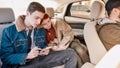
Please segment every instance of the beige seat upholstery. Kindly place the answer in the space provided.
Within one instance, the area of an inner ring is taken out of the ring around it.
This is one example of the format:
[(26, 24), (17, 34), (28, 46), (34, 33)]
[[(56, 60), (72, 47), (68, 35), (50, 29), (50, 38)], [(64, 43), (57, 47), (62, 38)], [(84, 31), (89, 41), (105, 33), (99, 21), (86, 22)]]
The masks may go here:
[(99, 62), (100, 63), (96, 63), (98, 64), (94, 67), (96, 68), (120, 68), (120, 52), (119, 54), (120, 50), (120, 44), (118, 44), (116, 45), (108, 51), (105, 55)]
[[(96, 30), (96, 23), (97, 19), (102, 18), (104, 17), (105, 11), (105, 6), (103, 2), (99, 0), (97, 0), (93, 2), (91, 10), (91, 19), (95, 19), (93, 20), (95, 21), (89, 22), (85, 25), (84, 31), (84, 35), (85, 41), (87, 45), (89, 52), (90, 57), (90, 61), (94, 64), (96, 64), (101, 58), (101, 57), (105, 54), (106, 50), (104, 46), (99, 38), (99, 37)], [(104, 52), (101, 52), (102, 51)]]
[[(107, 51), (104, 46), (99, 37), (97, 33), (96, 26), (97, 22), (96, 24), (97, 19), (104, 17), (105, 11), (105, 6), (103, 2), (99, 0), (95, 0), (92, 5), (91, 8), (91, 19), (92, 21), (85, 24), (84, 31), (84, 37), (88, 50), (90, 59), (90, 63), (86, 63), (81, 67), (84, 68), (90, 68), (95, 66), (93, 65), (96, 65), (105, 54)], [(90, 64), (91, 62), (91, 66)]]
[(48, 7), (47, 9), (46, 7), (46, 12), (51, 18), (54, 17), (54, 9), (52, 7)]
[(108, 51), (96, 65), (92, 64), (93, 63), (88, 63), (88, 62), (83, 65), (82, 68), (120, 68), (120, 52), (119, 54), (120, 48), (120, 44), (118, 44), (116, 45)]
[(97, 19), (105, 17), (105, 3), (104, 5), (103, 1), (99, 0), (94, 0), (92, 3), (90, 16), (92, 20), (97, 20)]
[(104, 46), (99, 37), (96, 30), (96, 22), (92, 22), (85, 24), (84, 33), (85, 42), (86, 42), (89, 54), (90, 60), (91, 63), (95, 65), (96, 64), (100, 61), (100, 59), (104, 56), (107, 51)]

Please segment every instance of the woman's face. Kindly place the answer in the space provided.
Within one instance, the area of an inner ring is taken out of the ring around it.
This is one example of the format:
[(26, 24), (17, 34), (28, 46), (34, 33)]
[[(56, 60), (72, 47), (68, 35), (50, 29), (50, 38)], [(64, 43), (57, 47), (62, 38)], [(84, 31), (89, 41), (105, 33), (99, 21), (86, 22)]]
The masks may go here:
[(43, 20), (41, 25), (44, 27), (42, 28), (49, 29), (51, 28), (51, 25), (52, 23), (50, 18), (45, 19)]

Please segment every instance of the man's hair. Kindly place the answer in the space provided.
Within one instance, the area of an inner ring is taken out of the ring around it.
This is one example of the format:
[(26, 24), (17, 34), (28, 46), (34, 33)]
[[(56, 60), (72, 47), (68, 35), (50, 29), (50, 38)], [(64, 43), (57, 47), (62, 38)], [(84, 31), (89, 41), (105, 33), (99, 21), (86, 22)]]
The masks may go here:
[(108, 0), (108, 1), (105, 6), (106, 10), (107, 10), (108, 16), (109, 16), (113, 8), (117, 8), (120, 7), (120, 0)]
[(45, 13), (45, 9), (40, 3), (36, 2), (31, 2), (28, 7), (27, 11), (29, 11), (31, 15), (34, 11), (37, 11)]

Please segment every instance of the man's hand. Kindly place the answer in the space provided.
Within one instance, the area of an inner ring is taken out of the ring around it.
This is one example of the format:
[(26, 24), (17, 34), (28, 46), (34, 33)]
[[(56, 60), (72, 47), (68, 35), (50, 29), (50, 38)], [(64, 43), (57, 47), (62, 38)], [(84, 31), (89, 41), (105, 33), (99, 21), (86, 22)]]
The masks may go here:
[(40, 50), (43, 50), (41, 48), (35, 47), (32, 49), (31, 50), (28, 54), (26, 58), (27, 59), (32, 59), (38, 56)]
[(45, 48), (41, 50), (40, 53), (40, 54), (44, 56), (44, 55), (48, 55), (50, 51), (50, 49), (49, 48)]

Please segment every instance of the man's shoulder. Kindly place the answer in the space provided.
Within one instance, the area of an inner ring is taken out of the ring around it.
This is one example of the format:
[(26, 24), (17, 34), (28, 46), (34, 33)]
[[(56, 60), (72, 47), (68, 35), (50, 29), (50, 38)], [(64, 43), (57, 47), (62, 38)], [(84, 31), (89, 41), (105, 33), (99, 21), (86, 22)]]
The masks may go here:
[(118, 24), (116, 23), (107, 23), (103, 25), (102, 24), (101, 28), (113, 28), (118, 26)]
[(116, 23), (106, 23), (102, 25), (97, 25), (96, 27), (100, 29), (106, 28), (110, 28), (117, 27), (119, 25)]
[(116, 23), (107, 23), (99, 27), (98, 32), (99, 33), (104, 33), (105, 35), (105, 33), (118, 32), (120, 29), (120, 25), (119, 25)]
[(96, 29), (99, 35), (100, 32), (111, 30), (109, 29), (114, 30), (117, 26), (117, 24), (115, 23), (106, 23), (102, 25), (98, 25), (97, 23), (96, 28)]
[(11, 29), (16, 28), (15, 25), (16, 24), (12, 24), (7, 27), (5, 28), (7, 29)]
[(47, 31), (43, 28), (38, 28), (40, 29), (36, 29), (41, 33), (43, 33)]
[(36, 30), (35, 31), (36, 35), (39, 36), (46, 36), (46, 30), (44, 28), (40, 28)]
[(9, 25), (9, 26), (4, 28), (4, 30), (11, 31), (16, 31), (16, 29), (15, 24), (13, 24)]
[(114, 20), (109, 19), (108, 17), (103, 17), (105, 18), (98, 19), (97, 23), (100, 25), (103, 25), (109, 23), (116, 23), (116, 21)]

